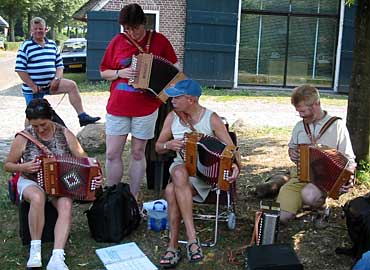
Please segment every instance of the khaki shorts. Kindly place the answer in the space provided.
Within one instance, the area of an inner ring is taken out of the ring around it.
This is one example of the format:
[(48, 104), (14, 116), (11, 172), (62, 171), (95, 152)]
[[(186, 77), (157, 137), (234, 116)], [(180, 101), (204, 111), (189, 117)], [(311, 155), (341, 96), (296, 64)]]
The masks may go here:
[(23, 195), (23, 191), (24, 193), (25, 189), (31, 186), (33, 186), (37, 187), (44, 192), (44, 191), (36, 182), (25, 178), (21, 176), (20, 177), (17, 183), (17, 190), (19, 195), (19, 199), (21, 202)]
[(147, 140), (154, 138), (154, 134), (156, 121), (158, 116), (158, 109), (150, 115), (139, 117), (127, 117), (115, 116), (110, 114), (106, 114), (106, 135), (114, 135), (112, 136), (126, 135), (130, 133), (134, 137), (138, 139)]
[(291, 172), (291, 178), (287, 183), (282, 186), (279, 192), (279, 194), (277, 198), (277, 202), (280, 203), (280, 209), (283, 211), (289, 212), (293, 214), (295, 214), (302, 208), (303, 204), (301, 192), (302, 190), (306, 185), (306, 183), (299, 182), (298, 178), (297, 177), (296, 169), (292, 169)]
[[(196, 202), (201, 203), (205, 201), (208, 196), (211, 189), (211, 186), (200, 179), (199, 178), (190, 176), (189, 179), (191, 183), (195, 190), (196, 190), (197, 194), (193, 196), (193, 200)], [(184, 164), (184, 162), (182, 161), (174, 161), (171, 165), (169, 169), (170, 175), (172, 171), (176, 166)]]

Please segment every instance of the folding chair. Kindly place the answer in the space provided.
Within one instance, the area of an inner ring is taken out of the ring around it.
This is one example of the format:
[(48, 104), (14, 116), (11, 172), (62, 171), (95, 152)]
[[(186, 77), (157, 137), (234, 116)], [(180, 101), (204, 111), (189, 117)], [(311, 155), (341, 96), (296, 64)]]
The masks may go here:
[[(213, 204), (215, 205), (215, 214), (194, 214), (194, 220), (208, 220), (214, 221), (214, 233), (213, 240), (208, 242), (202, 242), (201, 245), (205, 247), (212, 247), (217, 244), (218, 236), (218, 221), (227, 222), (227, 226), (229, 230), (234, 230), (236, 226), (236, 216), (235, 212), (236, 206), (236, 181), (229, 185), (229, 190), (225, 191), (222, 190), (217, 186), (212, 189), (204, 202), (200, 203), (194, 202), (194, 205)], [(225, 118), (222, 118), (231, 138), (233, 141), (234, 145), (237, 145), (237, 137), (235, 133), (229, 131), (229, 126)], [(220, 212), (220, 206), (225, 206), (225, 211)], [(180, 240), (179, 243), (185, 244), (188, 242)]]

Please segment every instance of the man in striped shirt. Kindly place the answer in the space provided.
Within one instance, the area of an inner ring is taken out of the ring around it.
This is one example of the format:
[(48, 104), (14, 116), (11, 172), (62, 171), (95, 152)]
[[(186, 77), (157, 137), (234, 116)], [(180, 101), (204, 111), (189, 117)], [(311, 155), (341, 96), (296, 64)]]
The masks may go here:
[(47, 27), (44, 18), (36, 17), (31, 20), (31, 38), (23, 43), (20, 47), (18, 51), (15, 70), (23, 81), (22, 92), (26, 100), (27, 105), (33, 98), (42, 98), (46, 94), (56, 94), (67, 93), (69, 97), (69, 101), (76, 111), (78, 115), (80, 126), (84, 126), (88, 124), (94, 123), (100, 119), (100, 117), (91, 117), (84, 111), (80, 94), (77, 85), (74, 81), (63, 78), (63, 61), (55, 42), (46, 38)]

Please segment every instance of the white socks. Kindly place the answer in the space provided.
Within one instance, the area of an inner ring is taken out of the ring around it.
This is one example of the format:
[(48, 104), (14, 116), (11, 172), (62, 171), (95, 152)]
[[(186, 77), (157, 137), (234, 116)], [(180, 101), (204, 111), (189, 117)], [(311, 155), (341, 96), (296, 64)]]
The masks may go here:
[(27, 267), (31, 268), (34, 267), (40, 267), (42, 266), (41, 257), (41, 240), (31, 240), (30, 249), (30, 254), (29, 259), (27, 263)]

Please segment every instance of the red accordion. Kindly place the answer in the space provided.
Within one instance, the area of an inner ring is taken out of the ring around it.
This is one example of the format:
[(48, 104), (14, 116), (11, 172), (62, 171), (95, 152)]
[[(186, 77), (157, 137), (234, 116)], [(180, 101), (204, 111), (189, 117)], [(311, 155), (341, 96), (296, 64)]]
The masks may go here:
[(322, 145), (316, 145), (300, 144), (298, 149), (299, 155), (299, 160), (297, 166), (297, 171), (298, 177), (301, 182), (311, 182), (322, 190), (326, 192), (328, 196), (334, 199), (338, 199), (339, 195), (339, 189), (350, 180), (352, 173), (351, 171), (347, 169), (349, 161), (343, 154), (336, 150)]
[(225, 144), (214, 137), (199, 133), (193, 132), (191, 133), (185, 133), (185, 151), (184, 155), (185, 163), (189, 176), (196, 176), (213, 186), (218, 186), (218, 188), (224, 191), (228, 191), (230, 183), (228, 180), (228, 176), (230, 175), (234, 154), (236, 147)]
[(145, 53), (141, 53), (138, 55), (133, 55), (132, 60), (131, 69), (137, 73), (137, 76), (130, 78), (128, 83), (136, 88), (141, 89), (145, 89), (156, 95), (164, 104), (169, 97), (162, 91), (165, 89), (177, 83), (177, 82), (186, 78), (186, 76), (181, 72), (171, 63), (167, 60), (161, 57), (151, 54)]
[(94, 158), (76, 157), (69, 155), (57, 155), (52, 157), (40, 156), (36, 158), (41, 164), (41, 168), (37, 174), (37, 182), (45, 191), (49, 195), (58, 197), (63, 196), (70, 197), (78, 200), (91, 201), (95, 200), (96, 184), (94, 178), (100, 174), (101, 170), (99, 162)]

